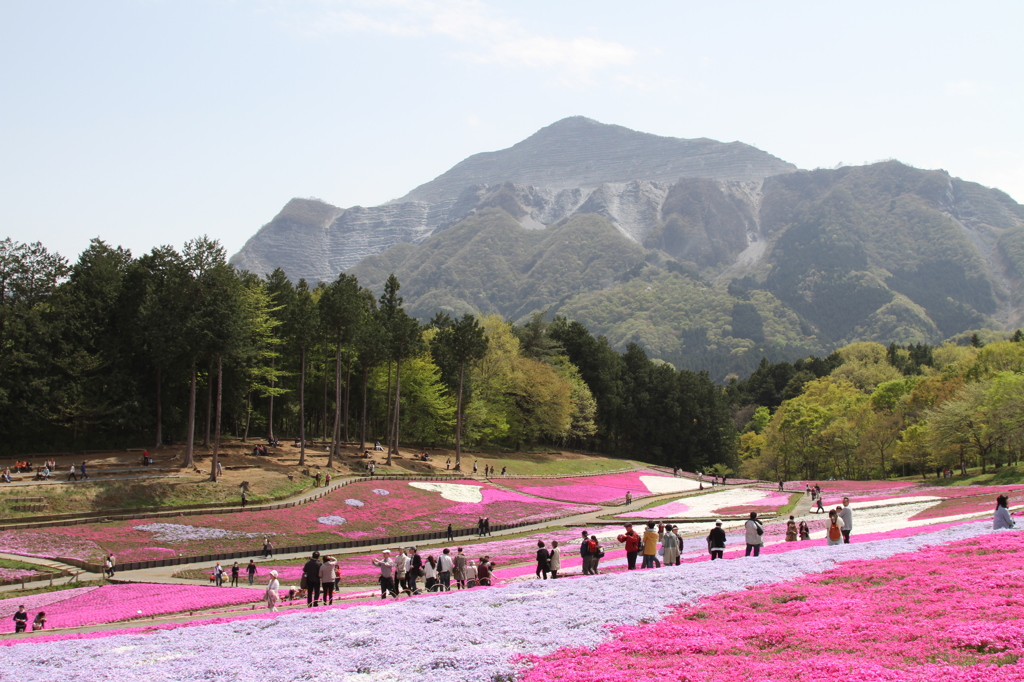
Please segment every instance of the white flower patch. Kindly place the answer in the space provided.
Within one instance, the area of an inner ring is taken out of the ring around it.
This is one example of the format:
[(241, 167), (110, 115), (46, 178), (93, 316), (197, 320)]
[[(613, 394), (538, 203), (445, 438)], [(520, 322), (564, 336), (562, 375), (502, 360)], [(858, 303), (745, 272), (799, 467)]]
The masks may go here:
[(443, 498), (451, 501), (463, 503), (481, 503), (483, 499), (482, 492), (482, 486), (462, 484), (427, 482), (409, 482), (409, 486), (419, 489), (427, 491), (440, 493)]
[(752, 504), (772, 496), (770, 492), (746, 488), (737, 488), (695, 496), (683, 498), (677, 501), (687, 506), (687, 510), (681, 514), (672, 514), (670, 518), (708, 518), (717, 516), (716, 510), (731, 507)]
[(372, 491), (373, 493), (378, 495), (385, 496), (390, 494), (390, 491), (385, 489), (373, 489)]
[(355, 499), (345, 499), (345, 504), (352, 507), (362, 507), (365, 505), (362, 501)]
[(344, 517), (336, 516), (321, 516), (323, 517), (318, 517), (317, 521), (322, 524), (326, 525), (335, 526), (340, 526), (346, 523), (346, 519)]
[(656, 494), (664, 494), (694, 490), (698, 490), (700, 486), (700, 482), (687, 478), (679, 478), (663, 476), (640, 476), (640, 480), (649, 492)]
[(170, 543), (195, 541), (265, 537), (275, 533), (247, 533), (216, 528), (203, 527), (180, 524), (156, 523), (136, 526), (134, 529), (153, 533), (156, 540)]

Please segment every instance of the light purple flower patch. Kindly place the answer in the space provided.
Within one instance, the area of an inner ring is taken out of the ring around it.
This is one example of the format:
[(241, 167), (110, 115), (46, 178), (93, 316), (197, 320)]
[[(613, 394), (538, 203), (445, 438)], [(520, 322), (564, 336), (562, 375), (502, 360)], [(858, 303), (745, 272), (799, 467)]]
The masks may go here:
[(355, 499), (346, 499), (345, 504), (352, 507), (362, 507), (365, 505), (362, 501)]
[(373, 489), (372, 491), (373, 493), (378, 495), (385, 496), (390, 494), (390, 491), (389, 491), (385, 489)]
[(340, 526), (346, 523), (346, 519), (344, 517), (336, 516), (321, 516), (323, 517), (318, 517), (317, 521), (322, 524), (327, 525), (336, 526)]

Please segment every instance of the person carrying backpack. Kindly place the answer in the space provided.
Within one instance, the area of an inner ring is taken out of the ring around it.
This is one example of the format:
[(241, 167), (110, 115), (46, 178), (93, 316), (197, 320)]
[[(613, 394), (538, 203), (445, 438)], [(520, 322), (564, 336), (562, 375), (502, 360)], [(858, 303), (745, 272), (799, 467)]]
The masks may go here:
[(580, 555), (582, 559), (582, 574), (587, 575), (591, 574), (593, 561), (589, 549), (589, 539), (587, 531), (583, 530), (581, 533), (582, 541), (580, 547)]
[(842, 544), (843, 540), (842, 533), (843, 522), (835, 510), (829, 511), (829, 523), (827, 527), (827, 545), (830, 546)]
[(606, 555), (598, 542), (596, 535), (591, 535), (588, 544), (588, 549), (591, 560), (591, 575), (596, 575), (599, 573), (598, 569), (599, 561)]
[(755, 557), (759, 556), (760, 551), (763, 544), (762, 536), (764, 531), (762, 525), (757, 520), (757, 512), (752, 511), (749, 518), (745, 523), (745, 533), (746, 551), (745, 556), (749, 557), (752, 551)]

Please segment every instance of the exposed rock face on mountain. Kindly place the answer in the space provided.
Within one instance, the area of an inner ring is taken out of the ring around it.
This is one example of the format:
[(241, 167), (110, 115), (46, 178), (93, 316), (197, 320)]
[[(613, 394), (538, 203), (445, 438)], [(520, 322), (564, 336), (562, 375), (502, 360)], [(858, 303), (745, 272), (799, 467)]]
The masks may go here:
[(685, 179), (671, 185), (651, 182), (601, 186), (574, 208), (578, 195), (562, 195), (561, 206), (571, 215), (540, 229), (528, 229), (527, 222), (541, 215), (536, 202), (551, 207), (560, 193), (541, 194), (509, 183), (477, 197), (478, 210), (459, 223), (416, 244), (398, 245), (349, 269), (365, 284), (379, 289), (390, 272), (398, 275), (409, 311), (425, 320), (437, 311), (495, 313), (519, 320), (536, 311), (565, 315), (608, 337), (617, 348), (636, 341), (653, 355), (681, 366), (710, 369), (714, 378), (751, 372), (763, 355), (775, 360), (823, 353), (854, 340), (936, 343), (970, 328), (1014, 328), (1024, 323), (1024, 209), (1004, 193), (954, 178), (942, 171), (924, 171), (891, 162), (869, 166), (790, 173), (754, 183)]
[(766, 176), (795, 171), (795, 166), (748, 145), (703, 139), (687, 140), (656, 136), (573, 116), (547, 127), (509, 149), (474, 155), (401, 199), (378, 207), (341, 209), (315, 200), (294, 199), (231, 259), (235, 266), (263, 274), (281, 266), (293, 278), (303, 277), (310, 281), (329, 280), (366, 257), (399, 243), (417, 243), (465, 218), (474, 210), (491, 207), (512, 207), (511, 213), (525, 228), (540, 228), (579, 212), (602, 214), (630, 239), (640, 244), (653, 226), (668, 186), (683, 177), (758, 182)]

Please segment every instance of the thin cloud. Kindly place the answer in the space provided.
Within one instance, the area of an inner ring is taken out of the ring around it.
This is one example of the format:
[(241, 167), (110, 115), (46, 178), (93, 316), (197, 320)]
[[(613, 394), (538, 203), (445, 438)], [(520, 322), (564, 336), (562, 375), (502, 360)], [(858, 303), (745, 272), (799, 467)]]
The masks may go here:
[(518, 21), (500, 14), (481, 2), (473, 0), (388, 0), (370, 3), (359, 0), (322, 0), (313, 15), (303, 21), (302, 31), (316, 35), (350, 32), (374, 33), (396, 37), (439, 36), (446, 37), (458, 45), (457, 55), (470, 61), (539, 70), (573, 81), (590, 81), (599, 72), (632, 64), (638, 55), (637, 51), (621, 43), (586, 37), (563, 38), (531, 32)]

